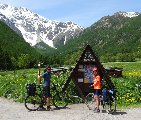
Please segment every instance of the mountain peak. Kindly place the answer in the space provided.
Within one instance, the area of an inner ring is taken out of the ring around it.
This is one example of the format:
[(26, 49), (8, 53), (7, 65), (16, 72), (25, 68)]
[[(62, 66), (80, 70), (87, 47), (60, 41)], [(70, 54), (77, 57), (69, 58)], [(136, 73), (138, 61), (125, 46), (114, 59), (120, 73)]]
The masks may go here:
[[(66, 40), (68, 40), (73, 37), (77, 36), (80, 32), (82, 32), (84, 28), (70, 21), (66, 22), (61, 22), (53, 20), (46, 19), (46, 18), (41, 16), (37, 14), (32, 12), (26, 8), (22, 7), (18, 8), (16, 7), (12, 7), (8, 5), (4, 4), (0, 4), (0, 14), (1, 12), (0, 20), (2, 20), (2, 17), (5, 16), (7, 20), (9, 20), (12, 24), (13, 25), (21, 31), (22, 35), (26, 42), (30, 43), (33, 46), (40, 42), (43, 42), (52, 47), (58, 47), (62, 44), (66, 44)], [(9, 24), (8, 25), (12, 25), (10, 24)], [(5, 23), (7, 24), (7, 22)]]
[(5, 4), (0, 4), (0, 9), (5, 9), (10, 5)]
[(132, 17), (136, 17), (141, 14), (137, 12), (123, 12), (119, 11), (121, 12), (115, 13), (121, 15), (122, 16), (132, 18)]
[(123, 20), (128, 19), (139, 16), (141, 14), (137, 12), (122, 12), (120, 11), (115, 13), (111, 16), (108, 16), (110, 15), (102, 17), (101, 19), (92, 25), (93, 26), (95, 26), (95, 30), (97, 28), (109, 28), (113, 26), (113, 25), (117, 25), (121, 23), (121, 21), (125, 21)]

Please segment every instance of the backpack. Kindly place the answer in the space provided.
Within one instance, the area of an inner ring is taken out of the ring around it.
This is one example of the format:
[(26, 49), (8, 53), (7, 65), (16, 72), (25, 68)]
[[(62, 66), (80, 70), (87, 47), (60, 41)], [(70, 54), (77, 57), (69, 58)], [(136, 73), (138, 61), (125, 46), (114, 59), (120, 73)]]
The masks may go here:
[(108, 102), (109, 100), (113, 101), (112, 97), (113, 95), (113, 91), (111, 90), (106, 90), (105, 87), (102, 91), (103, 101)]
[(29, 96), (34, 96), (36, 91), (36, 84), (34, 83), (30, 84), (28, 84), (26, 85), (27, 93)]

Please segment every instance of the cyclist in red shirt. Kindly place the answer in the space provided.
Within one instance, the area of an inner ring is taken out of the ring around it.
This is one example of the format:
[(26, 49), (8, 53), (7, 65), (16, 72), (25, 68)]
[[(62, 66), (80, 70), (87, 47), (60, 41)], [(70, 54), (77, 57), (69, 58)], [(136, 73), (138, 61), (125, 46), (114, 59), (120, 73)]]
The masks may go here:
[(100, 83), (101, 79), (99, 74), (98, 71), (97, 67), (94, 67), (93, 70), (93, 80), (94, 84), (90, 86), (93, 86), (94, 88), (94, 98), (96, 101), (96, 109), (95, 107), (96, 112), (100, 112), (99, 105), (99, 96), (101, 93), (101, 84)]

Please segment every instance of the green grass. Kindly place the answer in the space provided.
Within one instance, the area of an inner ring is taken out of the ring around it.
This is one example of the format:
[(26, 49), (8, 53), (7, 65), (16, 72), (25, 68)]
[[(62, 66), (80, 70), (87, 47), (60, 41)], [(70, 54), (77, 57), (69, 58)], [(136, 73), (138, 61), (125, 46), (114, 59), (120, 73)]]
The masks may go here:
[[(141, 86), (140, 86), (137, 88), (136, 84), (141, 84), (141, 62), (113, 62), (109, 63), (104, 63), (102, 64), (106, 67), (110, 67), (110, 66), (114, 67), (118, 67), (123, 68), (123, 77), (119, 78), (111, 78), (117, 89), (117, 103), (118, 107), (124, 108), (131, 107), (141, 106)], [(13, 99), (15, 101), (24, 102), (24, 99), (26, 95), (26, 90), (25, 88), (27, 83), (37, 83), (37, 77), (38, 69), (26, 69), (22, 70), (17, 70), (14, 74), (14, 71), (12, 71), (0, 72), (0, 96), (3, 96), (9, 99)], [(70, 72), (67, 72), (65, 73), (54, 74), (52, 77), (52, 80), (56, 83), (62, 86), (65, 82), (70, 74)], [(73, 96), (76, 92), (75, 89), (71, 89), (73, 90), (68, 90), (68, 94), (73, 94)], [(70, 87), (74, 87), (75, 86), (71, 84)], [(43, 71), (43, 69), (40, 70)]]
[[(0, 72), (0, 96), (3, 96), (9, 99), (13, 99), (15, 101), (24, 102), (24, 101), (26, 94), (26, 84), (30, 83), (34, 83), (38, 84), (38, 78), (37, 80), (38, 74), (38, 69), (26, 69), (22, 70), (17, 70), (14, 75), (14, 71), (12, 71)], [(52, 77), (52, 81), (55, 83), (60, 84), (58, 85), (62, 86), (69, 75), (69, 74), (67, 71), (66, 73), (58, 74), (53, 74)], [(43, 72), (43, 69), (40, 70)]]
[[(129, 108), (133, 107), (138, 106), (140, 107), (141, 101), (141, 61), (137, 62), (115, 62), (107, 63), (103, 63), (104, 67), (116, 67), (123, 68), (123, 77), (119, 78), (117, 78), (111, 77), (112, 80), (116, 87), (118, 92), (117, 93), (117, 104), (121, 109), (121, 107), (125, 108)], [(137, 85), (140, 85), (138, 88)]]
[(137, 61), (139, 62), (115, 62), (103, 63), (104, 67), (116, 67), (123, 68), (123, 73), (126, 72), (131, 71), (129, 72), (136, 71), (140, 71), (141, 73), (141, 61)]

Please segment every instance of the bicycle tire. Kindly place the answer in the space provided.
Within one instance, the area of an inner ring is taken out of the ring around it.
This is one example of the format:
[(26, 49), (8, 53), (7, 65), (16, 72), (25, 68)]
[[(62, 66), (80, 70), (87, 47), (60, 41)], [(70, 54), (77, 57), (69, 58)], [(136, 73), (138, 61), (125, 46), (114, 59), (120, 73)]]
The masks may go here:
[(90, 93), (86, 96), (85, 101), (85, 103), (89, 109), (90, 110), (94, 110), (96, 107), (96, 103), (94, 99), (94, 93)]
[(39, 110), (38, 109), (41, 103), (41, 99), (39, 95), (35, 95), (33, 96), (27, 96), (25, 99), (25, 106), (28, 110), (33, 111)]
[(68, 104), (68, 96), (66, 92), (62, 93), (62, 92), (59, 93), (58, 91), (53, 97), (52, 101), (53, 105), (57, 108), (65, 108)]
[(102, 103), (103, 111), (104, 109), (107, 113), (111, 113), (116, 112), (116, 100), (112, 95), (111, 99), (107, 100), (109, 101), (103, 101), (102, 99)]
[(116, 100), (114, 96), (112, 96), (112, 99), (110, 101), (110, 109), (109, 113), (113, 113), (116, 112)]
[(109, 106), (111, 106), (111, 102), (109, 101), (103, 101), (103, 99), (101, 103), (102, 105), (103, 111), (108, 112), (109, 112), (111, 107)]

